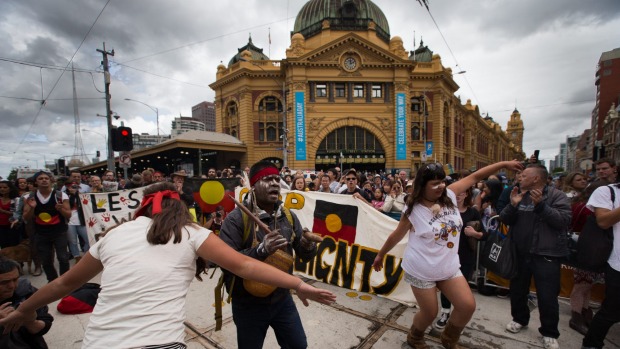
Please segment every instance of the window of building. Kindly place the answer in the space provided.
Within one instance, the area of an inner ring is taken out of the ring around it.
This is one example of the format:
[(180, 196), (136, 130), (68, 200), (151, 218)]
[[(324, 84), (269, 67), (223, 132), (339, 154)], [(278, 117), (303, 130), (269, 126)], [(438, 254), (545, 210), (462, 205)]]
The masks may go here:
[(335, 97), (340, 98), (344, 98), (346, 95), (346, 87), (344, 83), (336, 83), (335, 86)]
[(327, 97), (327, 85), (324, 83), (317, 83), (316, 86), (316, 97)]
[(383, 95), (382, 90), (382, 85), (380, 84), (373, 84), (372, 87), (372, 97), (375, 98), (382, 98)]
[(353, 97), (358, 98), (363, 98), (364, 96), (364, 85), (362, 84), (354, 84), (353, 89)]
[(223, 132), (233, 136), (237, 137), (239, 125), (238, 114), (238, 106), (236, 102), (229, 102), (226, 107), (226, 114), (223, 118)]
[(258, 129), (258, 141), (263, 141), (274, 142), (279, 140), (283, 126), (282, 116), (283, 106), (281, 101), (277, 98), (273, 96), (267, 96), (260, 101), (259, 106), (259, 111), (256, 119), (255, 119)]
[(419, 123), (413, 123), (411, 129), (411, 140), (414, 141), (420, 141), (420, 137), (421, 135), (420, 131), (420, 127)]

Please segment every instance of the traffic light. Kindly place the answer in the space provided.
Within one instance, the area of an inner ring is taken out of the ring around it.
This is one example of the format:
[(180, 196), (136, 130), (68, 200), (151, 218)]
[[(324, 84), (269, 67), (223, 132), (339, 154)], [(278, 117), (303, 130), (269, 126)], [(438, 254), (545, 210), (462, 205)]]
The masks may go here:
[(114, 151), (131, 151), (133, 148), (132, 129), (128, 127), (121, 126), (113, 130), (112, 146)]
[(66, 171), (65, 164), (65, 159), (63, 158), (59, 158), (57, 161), (57, 166), (56, 171), (57, 169), (57, 175), (65, 175)]

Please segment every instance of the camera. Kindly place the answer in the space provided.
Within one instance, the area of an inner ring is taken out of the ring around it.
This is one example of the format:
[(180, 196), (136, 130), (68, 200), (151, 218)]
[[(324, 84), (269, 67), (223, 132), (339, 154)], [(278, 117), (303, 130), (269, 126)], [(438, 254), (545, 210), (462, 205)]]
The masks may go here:
[(216, 216), (217, 218), (221, 218), (222, 216), (223, 215), (219, 212), (216, 212)]

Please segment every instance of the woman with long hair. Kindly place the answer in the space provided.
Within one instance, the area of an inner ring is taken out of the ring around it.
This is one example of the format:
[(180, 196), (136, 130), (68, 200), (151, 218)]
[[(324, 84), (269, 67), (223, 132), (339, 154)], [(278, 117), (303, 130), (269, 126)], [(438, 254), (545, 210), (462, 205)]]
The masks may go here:
[(459, 234), (463, 225), (458, 209), (456, 196), (466, 191), (478, 181), (502, 169), (517, 170), (523, 167), (521, 162), (514, 160), (489, 165), (462, 179), (451, 184), (446, 188), (446, 176), (442, 164), (432, 163), (423, 165), (417, 173), (412, 194), (407, 197), (407, 202), (397, 228), (389, 236), (374, 260), (373, 267), (377, 272), (383, 268), (383, 260), (386, 254), (401, 240), (408, 234), (408, 241), (402, 263), (405, 274), (404, 280), (410, 284), (414, 295), (420, 309), (414, 316), (413, 323), (407, 337), (407, 343), (415, 349), (428, 349), (424, 339), (424, 331), (434, 320), (438, 312), (437, 298), (436, 293), (438, 288), (451, 301), (454, 309), (441, 336), (441, 342), (445, 348), (458, 348), (458, 340), (463, 329), (469, 321), (475, 310), (475, 300), (467, 282), (460, 271), (458, 252), (460, 238)]
[(484, 183), (481, 195), (481, 203), (482, 225), (485, 231), (493, 230), (497, 228), (496, 226), (489, 226), (489, 223), (492, 217), (493, 217), (500, 213), (496, 211), (497, 202), (503, 190), (503, 184), (499, 180), (495, 179), (487, 179)]
[(401, 181), (396, 181), (392, 186), (389, 194), (385, 196), (385, 201), (382, 207), (382, 211), (387, 215), (395, 219), (399, 219), (405, 205), (405, 198), (406, 194), (403, 190), (403, 185), (402, 187)]
[(242, 277), (288, 289), (295, 289), (299, 297), (306, 306), (310, 299), (326, 304), (332, 303), (336, 297), (331, 292), (311, 287), (298, 278), (235, 251), (210, 231), (194, 223), (174, 184), (162, 182), (145, 188), (141, 205), (134, 214), (134, 219), (113, 228), (90, 249), (75, 267), (42, 288), (6, 317), (0, 320), (6, 331), (18, 329), (24, 321), (34, 318), (36, 309), (68, 294), (101, 272), (101, 291), (84, 336), (83, 347), (122, 348), (150, 347), (155, 348), (184, 348), (184, 326), (186, 294), (193, 277), (200, 279), (200, 274), (205, 271), (206, 259)]
[(583, 173), (577, 172), (572, 172), (566, 176), (562, 190), (571, 200), (577, 197), (585, 190), (588, 185), (587, 178)]
[(292, 183), (292, 187), (291, 190), (306, 191), (308, 191), (306, 184), (305, 177), (304, 179), (303, 175), (299, 175), (301, 176), (296, 176)]
[[(483, 237), (481, 230), (480, 213), (477, 209), (473, 207), (473, 186), (456, 196), (457, 205), (463, 224), (460, 236), (458, 252), (461, 272), (467, 281), (470, 279), (475, 266), (476, 256), (476, 247), (477, 241)], [(441, 329), (445, 328), (451, 313), (451, 303), (445, 295), (441, 292), (440, 297), (442, 309), (440, 318), (436, 321), (434, 325), (437, 329)]]

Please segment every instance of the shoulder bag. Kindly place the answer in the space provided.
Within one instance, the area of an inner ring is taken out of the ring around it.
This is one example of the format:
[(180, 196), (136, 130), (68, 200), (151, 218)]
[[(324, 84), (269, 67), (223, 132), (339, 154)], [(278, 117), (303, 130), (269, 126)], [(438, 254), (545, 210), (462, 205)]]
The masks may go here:
[[(613, 226), (606, 229), (601, 228), (597, 223), (595, 215), (591, 215), (587, 219), (579, 236), (577, 243), (577, 268), (596, 272), (600, 272), (604, 270), (613, 248)], [(612, 209), (615, 198), (615, 190), (607, 185), (611, 193)]]

